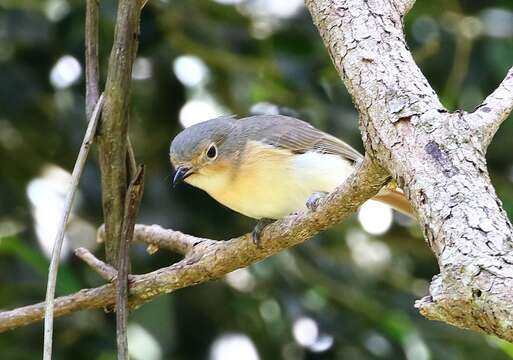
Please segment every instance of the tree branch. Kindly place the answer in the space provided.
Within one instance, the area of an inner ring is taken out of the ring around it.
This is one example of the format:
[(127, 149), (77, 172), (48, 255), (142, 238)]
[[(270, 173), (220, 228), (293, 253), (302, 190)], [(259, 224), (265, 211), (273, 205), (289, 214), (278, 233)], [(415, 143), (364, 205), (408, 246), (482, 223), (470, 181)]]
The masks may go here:
[(47, 360), (51, 360), (52, 356), (53, 323), (54, 309), (54, 300), (56, 283), (58, 272), (60, 257), (65, 231), (75, 195), (78, 188), (79, 180), (83, 171), (87, 157), (95, 135), (98, 122), (103, 103), (103, 94), (99, 99), (91, 115), (85, 135), (74, 166), (69, 187), (64, 204), (63, 213), (58, 226), (58, 230), (55, 239), (49, 268), (46, 293), (46, 297), (44, 331), (44, 336), (43, 359)]
[(117, 264), (117, 256), (121, 239), (122, 224), (125, 217), (124, 210), (124, 201), (128, 184), (127, 169), (127, 137), (130, 89), (132, 69), (138, 38), (138, 29), (140, 9), (140, 5), (137, 1), (125, 0), (119, 0), (113, 47), (111, 51), (105, 92), (106, 96), (99, 139), (100, 149), (99, 153), (102, 183), (102, 197), (106, 231), (106, 239), (105, 244), (107, 261), (111, 264)]
[(117, 276), (117, 270), (110, 265), (98, 259), (88, 250), (84, 248), (77, 248), (74, 252), (76, 256), (80, 258), (98, 273), (102, 278), (108, 282), (111, 282), (115, 280)]
[[(440, 271), (431, 284), (430, 295), (417, 304), (422, 315), (460, 327), (495, 335), (513, 342), (513, 260), (510, 255), (513, 248), (512, 227), (496, 195), (487, 172), (483, 142), (478, 138), (463, 113), (448, 113), (415, 63), (405, 41), (403, 30), (403, 11), (394, 0), (307, 0), (307, 6), (336, 67), (359, 111), (362, 135), (367, 152), (376, 158), (390, 173), (404, 191), (418, 215), (427, 242), (437, 258)], [(490, 113), (503, 118), (510, 103), (506, 99), (511, 79), (510, 75), (497, 94), (490, 99)]]
[(85, 34), (85, 67), (86, 89), (86, 116), (88, 119), (91, 117), (94, 107), (97, 102), (100, 95), (99, 84), (99, 72), (98, 49), (98, 0), (86, 0)]
[(477, 135), (481, 140), (483, 144), (483, 148), (486, 149), (490, 143), (492, 139), (502, 122), (506, 120), (513, 109), (513, 67), (511, 67), (505, 78), (495, 91), (492, 92), (476, 109), (473, 113), (466, 115), (466, 119), (475, 130)]
[[(156, 226), (136, 225), (134, 239), (152, 244), (180, 250), (186, 254), (182, 261), (147, 274), (130, 276), (129, 285), (129, 304), (133, 309), (159, 295), (221, 277), (234, 270), (255, 263), (289, 247), (302, 243), (319, 232), (326, 229), (352, 214), (362, 203), (376, 194), (390, 180), (387, 172), (366, 157), (354, 173), (335, 191), (320, 201), (319, 206), (315, 212), (304, 209), (297, 214), (289, 216), (270, 225), (263, 230), (261, 241), (261, 248), (256, 248), (251, 239), (251, 233), (226, 241), (216, 241), (195, 237), (171, 230), (165, 230)], [(115, 287), (112, 283), (97, 288), (82, 290), (75, 294), (55, 299), (55, 315), (59, 316), (86, 309), (111, 307), (115, 300)], [(41, 303), (5, 312), (0, 312), (0, 332), (29, 324), (41, 320), (45, 306)]]
[(129, 185), (125, 202), (125, 217), (122, 228), (122, 237), (119, 249), (117, 270), (116, 287), (117, 291), (116, 298), (116, 312), (118, 360), (128, 360), (128, 344), (127, 333), (128, 311), (128, 289), (129, 263), (129, 246), (132, 241), (135, 223), (141, 200), (143, 195), (144, 185), (144, 167), (140, 166), (137, 172)]

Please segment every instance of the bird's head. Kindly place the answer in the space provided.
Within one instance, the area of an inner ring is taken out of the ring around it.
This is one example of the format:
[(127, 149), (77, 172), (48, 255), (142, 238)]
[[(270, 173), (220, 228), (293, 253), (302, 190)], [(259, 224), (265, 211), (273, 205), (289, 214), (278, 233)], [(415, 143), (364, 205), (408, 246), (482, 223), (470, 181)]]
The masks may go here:
[(208, 183), (213, 181), (220, 173), (224, 173), (230, 164), (230, 160), (236, 156), (236, 147), (232, 141), (227, 141), (234, 128), (234, 119), (230, 118), (218, 118), (210, 120), (188, 127), (178, 134), (173, 140), (170, 147), (170, 160), (175, 170), (173, 181), (174, 186), (183, 181), (204, 189), (208, 187)]

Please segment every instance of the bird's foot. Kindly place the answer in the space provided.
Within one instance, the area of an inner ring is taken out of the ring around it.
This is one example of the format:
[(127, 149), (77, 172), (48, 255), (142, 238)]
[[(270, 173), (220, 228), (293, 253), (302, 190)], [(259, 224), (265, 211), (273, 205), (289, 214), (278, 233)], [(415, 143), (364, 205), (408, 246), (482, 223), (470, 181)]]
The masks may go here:
[(259, 219), (252, 232), (252, 240), (254, 244), (255, 244), (257, 248), (261, 248), (261, 244), (260, 243), (262, 231), (263, 231), (265, 227), (274, 222), (275, 220), (267, 218), (261, 218), (263, 219)]
[(314, 192), (309, 198), (306, 203), (306, 206), (310, 211), (315, 212), (323, 199), (327, 196), (328, 192), (324, 192), (320, 191), (318, 192)]

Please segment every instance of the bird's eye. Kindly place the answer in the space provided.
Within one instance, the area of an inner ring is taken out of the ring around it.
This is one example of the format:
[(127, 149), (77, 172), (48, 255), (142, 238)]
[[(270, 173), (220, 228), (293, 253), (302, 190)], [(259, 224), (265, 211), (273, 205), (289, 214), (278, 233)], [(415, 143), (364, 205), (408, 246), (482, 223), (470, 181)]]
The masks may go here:
[(215, 145), (213, 143), (208, 149), (206, 154), (209, 159), (215, 159), (217, 155), (217, 149)]

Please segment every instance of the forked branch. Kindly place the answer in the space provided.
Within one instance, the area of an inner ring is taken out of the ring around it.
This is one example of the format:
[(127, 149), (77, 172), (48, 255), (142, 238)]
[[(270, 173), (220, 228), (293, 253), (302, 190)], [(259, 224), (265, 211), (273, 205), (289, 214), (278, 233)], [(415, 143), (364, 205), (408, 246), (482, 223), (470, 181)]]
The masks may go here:
[(476, 109), (473, 113), (467, 114), (466, 118), (475, 130), (477, 135), (483, 143), (483, 148), (486, 149), (500, 126), (508, 117), (513, 109), (513, 67), (511, 67), (505, 78), (501, 83)]

